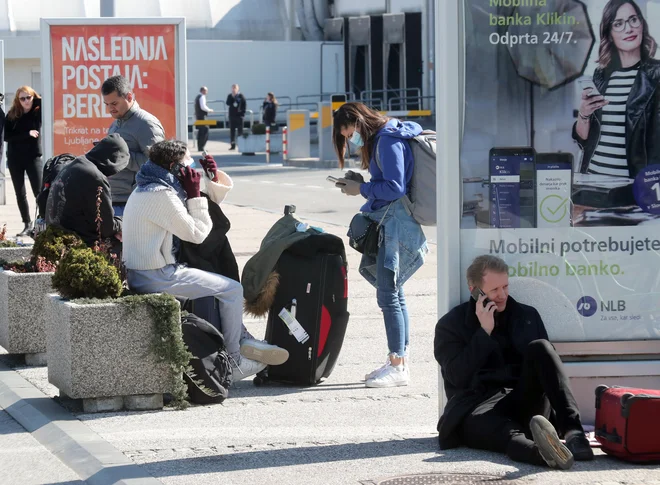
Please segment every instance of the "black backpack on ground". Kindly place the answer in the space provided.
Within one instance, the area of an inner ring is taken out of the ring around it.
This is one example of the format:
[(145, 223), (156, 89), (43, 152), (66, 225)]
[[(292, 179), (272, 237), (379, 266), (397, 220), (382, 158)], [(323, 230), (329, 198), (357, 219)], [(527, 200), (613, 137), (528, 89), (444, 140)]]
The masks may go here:
[(223, 335), (212, 325), (194, 314), (183, 312), (182, 317), (182, 332), (184, 342), (194, 357), (189, 361), (194, 375), (184, 372), (184, 379), (187, 385), (190, 401), (197, 404), (209, 404), (222, 403), (228, 396), (232, 373), (229, 356), (226, 351)]
[(37, 218), (45, 219), (45, 214), (48, 196), (50, 191), (51, 184), (59, 174), (64, 167), (76, 158), (73, 154), (65, 153), (53, 157), (47, 160), (44, 165), (43, 172), (42, 186), (40, 191), (36, 198), (36, 203), (38, 211)]

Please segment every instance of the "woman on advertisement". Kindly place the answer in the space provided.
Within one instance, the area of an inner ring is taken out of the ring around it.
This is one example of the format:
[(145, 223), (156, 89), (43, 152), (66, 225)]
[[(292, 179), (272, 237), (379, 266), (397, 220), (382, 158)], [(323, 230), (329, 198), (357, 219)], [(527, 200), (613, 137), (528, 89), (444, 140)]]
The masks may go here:
[(341, 169), (344, 165), (344, 154), (348, 140), (358, 147), (361, 155), (362, 169), (367, 169), (371, 177), (370, 182), (365, 182), (361, 175), (350, 171), (335, 183), (343, 193), (354, 196), (361, 195), (366, 201), (361, 210), (370, 220), (381, 223), (377, 257), (363, 255), (359, 268), (360, 274), (376, 288), (377, 303), (383, 314), (389, 352), (385, 365), (365, 375), (365, 387), (387, 387), (406, 386), (409, 382), (409, 371), (407, 359), (409, 343), (409, 318), (403, 288), (404, 283), (423, 263), (428, 249), (424, 233), (405, 205), (404, 198), (408, 193), (414, 165), (413, 154), (408, 140), (422, 133), (422, 127), (417, 123), (388, 118), (359, 102), (350, 102), (341, 106), (334, 114), (333, 139)]
[(29, 86), (22, 86), (16, 92), (12, 106), (8, 112), (4, 130), (4, 135), (7, 146), (8, 165), (21, 217), (24, 224), (24, 230), (17, 236), (26, 236), (31, 232), (33, 222), (31, 218), (25, 187), (25, 176), (27, 172), (33, 195), (37, 196), (41, 189), (42, 181), (42, 151), (40, 138), (42, 122), (41, 99), (37, 92)]
[(650, 35), (648, 25), (638, 5), (632, 0), (609, 0), (604, 9), (600, 28), (599, 67), (594, 71), (593, 82), (594, 87), (583, 89), (577, 120), (573, 129), (573, 137), (584, 151), (579, 172), (621, 177), (633, 178), (648, 165), (660, 163), (660, 90), (656, 89), (660, 80), (660, 61), (654, 59), (657, 47), (656, 40)]

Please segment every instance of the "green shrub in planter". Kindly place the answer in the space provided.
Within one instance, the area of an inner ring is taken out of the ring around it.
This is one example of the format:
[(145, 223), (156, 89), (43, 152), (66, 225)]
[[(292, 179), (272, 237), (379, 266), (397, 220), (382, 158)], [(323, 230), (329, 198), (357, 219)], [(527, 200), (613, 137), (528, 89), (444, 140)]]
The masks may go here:
[(85, 243), (74, 233), (49, 225), (46, 229), (37, 235), (32, 251), (32, 261), (35, 263), (40, 256), (46, 261), (53, 263), (57, 263), (61, 258), (65, 250), (75, 248), (86, 248)]
[(9, 240), (0, 240), (0, 248), (8, 248), (19, 247), (19, 246), (16, 242)]
[(67, 251), (60, 261), (53, 277), (53, 286), (63, 297), (71, 299), (82, 298), (118, 298), (122, 291), (122, 283), (117, 268), (109, 262), (106, 256), (89, 248), (75, 248)]
[(254, 123), (252, 127), (252, 134), (257, 135), (265, 135), (266, 133), (266, 125), (262, 123)]

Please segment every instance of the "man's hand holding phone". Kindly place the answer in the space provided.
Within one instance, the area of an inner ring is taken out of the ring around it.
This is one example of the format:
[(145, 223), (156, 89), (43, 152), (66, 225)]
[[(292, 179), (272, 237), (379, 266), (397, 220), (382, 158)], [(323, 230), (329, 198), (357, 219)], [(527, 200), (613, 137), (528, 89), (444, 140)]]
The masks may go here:
[(483, 328), (489, 336), (493, 330), (495, 325), (494, 316), (497, 307), (495, 303), (489, 300), (483, 292), (479, 292), (481, 293), (477, 301), (475, 312), (482, 328)]

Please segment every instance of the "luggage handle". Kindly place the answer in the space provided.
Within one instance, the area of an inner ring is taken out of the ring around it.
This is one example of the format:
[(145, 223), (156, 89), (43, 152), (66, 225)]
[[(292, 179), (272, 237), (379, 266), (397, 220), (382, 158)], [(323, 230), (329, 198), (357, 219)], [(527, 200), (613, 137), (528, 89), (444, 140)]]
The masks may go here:
[(595, 436), (606, 440), (613, 443), (620, 444), (622, 443), (622, 438), (618, 434), (616, 428), (612, 428), (612, 433), (608, 433), (605, 425), (600, 429), (595, 429)]
[(625, 393), (621, 398), (621, 403), (622, 407), (621, 411), (622, 417), (627, 418), (629, 417), (631, 408), (633, 403), (638, 400), (656, 399), (660, 400), (660, 396), (644, 394), (633, 395), (629, 393)]

